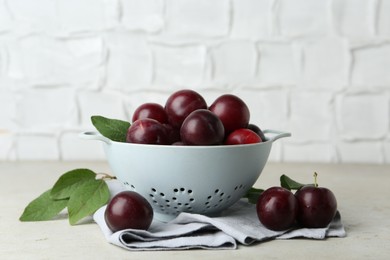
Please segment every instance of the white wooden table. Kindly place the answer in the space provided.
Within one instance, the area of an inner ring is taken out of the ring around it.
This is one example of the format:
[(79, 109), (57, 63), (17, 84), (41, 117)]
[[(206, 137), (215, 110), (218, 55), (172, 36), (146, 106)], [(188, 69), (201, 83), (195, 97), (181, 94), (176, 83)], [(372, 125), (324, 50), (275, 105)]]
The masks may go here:
[(129, 252), (106, 242), (98, 226), (94, 223), (70, 226), (66, 218), (52, 221), (40, 222), (19, 222), (18, 218), (27, 204), (44, 191), (50, 188), (62, 173), (77, 168), (89, 168), (98, 172), (110, 172), (109, 168), (105, 162), (15, 162), (9, 163), (1, 162), (0, 167), (0, 259), (188, 259), (196, 258), (205, 259), (334, 259), (390, 259), (390, 165), (352, 165), (268, 163), (255, 186), (261, 188), (265, 188), (279, 184), (279, 178), (282, 173), (303, 182), (311, 181), (313, 172), (317, 170), (319, 184), (327, 187), (335, 193), (347, 234), (347, 238), (332, 238), (321, 241), (304, 239), (282, 240), (274, 240), (249, 246), (241, 246), (236, 250), (196, 250), (141, 252)]

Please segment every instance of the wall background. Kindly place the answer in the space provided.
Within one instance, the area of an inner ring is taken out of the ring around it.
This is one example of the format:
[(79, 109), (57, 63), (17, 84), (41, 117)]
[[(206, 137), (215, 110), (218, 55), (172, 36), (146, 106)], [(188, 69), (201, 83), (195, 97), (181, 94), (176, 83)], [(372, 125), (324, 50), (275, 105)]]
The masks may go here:
[(151, 101), (163, 104), (170, 93), (181, 88), (191, 88), (202, 94), (210, 104), (217, 96), (226, 93), (237, 94), (247, 103), (252, 112), (251, 119), (262, 128), (291, 131), (294, 137), (274, 143), (270, 161), (390, 163), (390, 0), (380, 0), (183, 0), (0, 0), (0, 160), (92, 160), (104, 158), (99, 142), (79, 140), (77, 136), (80, 131), (93, 129), (89, 117), (94, 114), (128, 120), (138, 104)]

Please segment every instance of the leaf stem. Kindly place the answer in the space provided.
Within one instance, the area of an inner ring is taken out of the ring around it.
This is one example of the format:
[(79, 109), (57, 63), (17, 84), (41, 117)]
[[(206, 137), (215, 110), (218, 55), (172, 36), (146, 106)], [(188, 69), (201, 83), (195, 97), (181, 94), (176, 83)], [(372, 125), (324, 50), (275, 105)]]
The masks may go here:
[(96, 179), (100, 179), (104, 180), (108, 179), (109, 180), (116, 179), (116, 177), (108, 174), (106, 173), (99, 173), (98, 172), (97, 177)]

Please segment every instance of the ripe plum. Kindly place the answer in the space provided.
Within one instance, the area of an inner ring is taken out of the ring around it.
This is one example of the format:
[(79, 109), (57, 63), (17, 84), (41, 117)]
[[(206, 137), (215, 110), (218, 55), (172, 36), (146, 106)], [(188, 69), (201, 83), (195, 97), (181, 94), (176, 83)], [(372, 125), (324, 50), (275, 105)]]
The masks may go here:
[(234, 95), (229, 94), (225, 94), (217, 98), (212, 104), (209, 108), (209, 110), (216, 114), (221, 120), (224, 126), (225, 130), (225, 134), (227, 135), (237, 129), (243, 128), (247, 128), (249, 123), (250, 115), (249, 109), (245, 103), (238, 97)]
[(249, 124), (247, 128), (251, 130), (256, 133), (256, 134), (260, 136), (260, 137), (263, 142), (266, 141), (265, 135), (264, 134), (262, 130), (257, 125), (253, 124)]
[(150, 226), (152, 222), (153, 218), (153, 210), (150, 204), (144, 197), (137, 193), (133, 191), (123, 191), (114, 196), (108, 204), (105, 211), (104, 215), (107, 225), (112, 232), (114, 232), (125, 229), (140, 229), (147, 230)]
[(192, 112), (184, 121), (181, 127), (180, 131), (181, 139), (185, 144), (190, 145), (217, 145), (222, 143), (224, 138), (224, 128), (222, 123), (220, 119), (214, 114), (210, 111), (206, 109), (199, 109)]
[(298, 212), (297, 217), (298, 222), (304, 227), (309, 228), (323, 228), (327, 226), (333, 219), (336, 213), (337, 209), (337, 202), (333, 192), (328, 189), (323, 187), (311, 186), (304, 186), (295, 193), (295, 197), (297, 198), (299, 208)]
[(262, 141), (260, 137), (256, 133), (249, 129), (243, 128), (236, 130), (229, 134), (225, 141), (225, 145), (230, 145), (247, 144), (258, 143)]
[(180, 128), (182, 123), (187, 116), (192, 112), (198, 109), (206, 109), (207, 107), (206, 101), (204, 99), (200, 94), (192, 90), (185, 89), (176, 92), (171, 95), (166, 102), (165, 106), (165, 110), (168, 117), (168, 121), (172, 126), (176, 128)]
[(145, 103), (141, 105), (133, 112), (132, 122), (134, 122), (139, 119), (143, 119), (148, 118), (154, 119), (164, 124), (168, 122), (168, 119), (164, 108), (162, 105), (155, 103)]
[(282, 187), (271, 187), (261, 193), (257, 202), (256, 207), (258, 217), (260, 221), (266, 228), (277, 231), (287, 230), (293, 226), (295, 222), (298, 206), (297, 200), (292, 192)]
[(163, 145), (169, 143), (169, 139), (167, 133), (167, 131), (163, 124), (162, 124), (156, 120), (148, 118), (140, 119), (134, 122), (129, 128), (127, 134), (126, 141), (130, 143), (149, 144), (158, 144)]

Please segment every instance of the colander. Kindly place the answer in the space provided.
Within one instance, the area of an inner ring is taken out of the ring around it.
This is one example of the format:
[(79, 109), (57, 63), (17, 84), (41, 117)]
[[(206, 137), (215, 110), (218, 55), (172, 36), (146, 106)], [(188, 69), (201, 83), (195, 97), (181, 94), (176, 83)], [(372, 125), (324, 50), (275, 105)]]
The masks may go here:
[(161, 221), (169, 221), (182, 212), (189, 212), (207, 215), (216, 215), (236, 202), (251, 188), (260, 175), (267, 161), (273, 142), (279, 138), (291, 136), (290, 133), (273, 130), (263, 130), (267, 140), (259, 144), (236, 145), (202, 146), (180, 146), (135, 144), (112, 141), (96, 132), (85, 132), (81, 133), (82, 138), (102, 141), (105, 153), (110, 167), (117, 179), (124, 184), (128, 190), (136, 191), (147, 199), (153, 208), (155, 218)]

